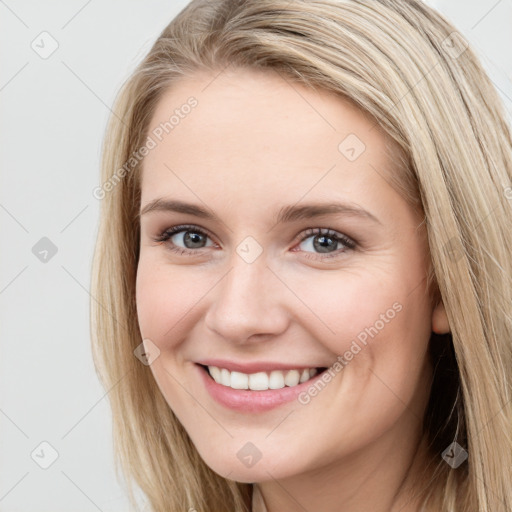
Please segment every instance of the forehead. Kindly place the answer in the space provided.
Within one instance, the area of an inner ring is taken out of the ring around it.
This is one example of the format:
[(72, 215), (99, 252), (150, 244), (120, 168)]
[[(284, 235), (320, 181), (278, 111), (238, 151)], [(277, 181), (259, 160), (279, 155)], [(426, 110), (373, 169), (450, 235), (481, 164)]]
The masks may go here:
[(158, 196), (173, 195), (202, 196), (259, 205), (264, 201), (271, 203), (298, 202), (306, 193), (309, 199), (335, 198), (361, 200), (393, 193), (384, 177), (390, 170), (390, 142), (368, 116), (347, 100), (326, 91), (309, 89), (274, 72), (243, 69), (237, 69), (219, 73), (200, 73), (182, 79), (169, 88), (160, 100), (149, 124), (149, 134), (157, 143), (144, 159), (142, 179), (142, 204)]

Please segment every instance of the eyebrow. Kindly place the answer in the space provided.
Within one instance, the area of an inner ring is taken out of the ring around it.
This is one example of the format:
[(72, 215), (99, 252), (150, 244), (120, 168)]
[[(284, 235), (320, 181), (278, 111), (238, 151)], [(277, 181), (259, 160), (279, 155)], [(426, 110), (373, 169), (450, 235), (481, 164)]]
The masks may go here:
[[(299, 205), (288, 205), (281, 208), (276, 215), (275, 224), (279, 224), (330, 215), (338, 214), (357, 217), (375, 222), (382, 225), (381, 221), (374, 215), (368, 211), (354, 204), (338, 202), (324, 202), (320, 203), (311, 203)], [(201, 206), (176, 200), (161, 198), (157, 198), (144, 206), (139, 215), (141, 216), (151, 212), (160, 211), (165, 211), (181, 213), (193, 215), (198, 217), (220, 222), (220, 219), (213, 213)]]

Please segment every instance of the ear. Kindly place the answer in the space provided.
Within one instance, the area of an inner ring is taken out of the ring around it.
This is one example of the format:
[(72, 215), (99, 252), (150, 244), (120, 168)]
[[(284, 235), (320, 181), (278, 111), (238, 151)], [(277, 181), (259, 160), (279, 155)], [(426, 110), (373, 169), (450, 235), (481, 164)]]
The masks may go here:
[(438, 305), (434, 309), (432, 313), (432, 331), (438, 334), (445, 334), (450, 332), (450, 327), (444, 306), (443, 302), (441, 300)]

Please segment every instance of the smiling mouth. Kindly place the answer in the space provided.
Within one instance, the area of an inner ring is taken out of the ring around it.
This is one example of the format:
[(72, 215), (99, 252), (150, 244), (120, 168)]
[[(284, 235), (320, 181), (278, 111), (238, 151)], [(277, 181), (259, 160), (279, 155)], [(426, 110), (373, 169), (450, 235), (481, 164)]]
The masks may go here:
[(214, 366), (207, 366), (200, 364), (199, 365), (216, 383), (229, 388), (239, 390), (246, 390), (261, 391), (293, 387), (308, 381), (327, 370), (326, 367), (303, 369), (277, 370), (266, 372), (260, 372), (249, 374), (225, 369)]

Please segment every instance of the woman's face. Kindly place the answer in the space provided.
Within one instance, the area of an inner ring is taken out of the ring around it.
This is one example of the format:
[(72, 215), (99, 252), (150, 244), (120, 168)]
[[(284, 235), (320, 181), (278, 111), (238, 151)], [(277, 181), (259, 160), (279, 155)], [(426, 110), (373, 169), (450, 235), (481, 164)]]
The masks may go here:
[[(165, 399), (190, 436), (203, 459), (214, 471), (233, 480), (251, 482), (293, 476), (347, 460), (388, 451), (406, 439), (417, 440), (429, 391), (428, 342), (432, 329), (442, 330), (446, 323), (442, 305), (433, 310), (426, 292), (427, 246), (422, 219), (387, 182), (397, 166), (386, 153), (387, 138), (358, 109), (336, 96), (312, 91), (272, 73), (238, 69), (217, 74), (196, 74), (174, 85), (159, 102), (151, 122), (141, 185), (141, 244), (136, 293), (139, 326), (152, 361), (150, 368)], [(185, 225), (164, 241), (157, 240), (172, 228)]]

